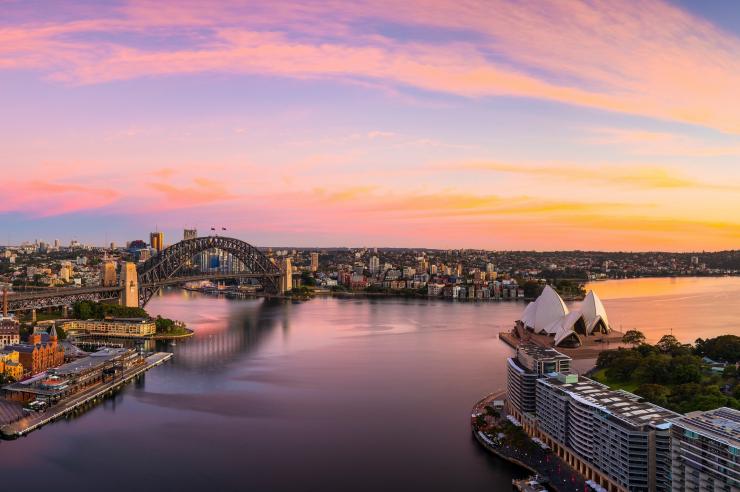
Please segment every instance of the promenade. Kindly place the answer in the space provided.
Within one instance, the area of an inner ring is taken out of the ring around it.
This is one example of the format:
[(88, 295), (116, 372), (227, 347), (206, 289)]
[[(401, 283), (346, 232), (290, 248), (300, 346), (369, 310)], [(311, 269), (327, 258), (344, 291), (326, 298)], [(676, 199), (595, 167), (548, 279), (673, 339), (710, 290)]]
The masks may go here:
[[(552, 452), (543, 448), (527, 437), (525, 438), (525, 444), (508, 442), (507, 437), (490, 436), (482, 429), (478, 429), (473, 417), (472, 427), (474, 435), (480, 444), (499, 457), (528, 470), (532, 473), (549, 479), (548, 487), (557, 492), (563, 492), (575, 490), (586, 490), (586, 484), (584, 478)], [(486, 406), (490, 405), (494, 400), (501, 399), (505, 396), (505, 392), (497, 392), (489, 395), (476, 403), (472, 410), (472, 416), (486, 415)], [(506, 416), (502, 414), (497, 418), (486, 416), (487, 422), (492, 427), (503, 424), (508, 423)]]
[(111, 381), (94, 385), (80, 392), (41, 412), (29, 414), (13, 422), (0, 426), (0, 433), (3, 438), (10, 439), (19, 437), (35, 430), (100, 397), (120, 387), (144, 372), (170, 359), (173, 355), (172, 353), (158, 352), (146, 358), (145, 363), (128, 369)]

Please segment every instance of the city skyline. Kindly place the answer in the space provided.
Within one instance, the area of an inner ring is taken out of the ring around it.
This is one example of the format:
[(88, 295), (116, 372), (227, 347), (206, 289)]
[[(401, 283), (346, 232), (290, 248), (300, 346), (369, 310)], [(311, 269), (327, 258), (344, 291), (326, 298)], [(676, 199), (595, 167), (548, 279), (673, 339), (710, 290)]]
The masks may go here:
[(3, 243), (37, 239), (121, 244), (163, 230), (168, 245), (182, 238), (183, 228), (197, 226), (201, 236), (212, 227), (256, 245), (345, 246), (519, 250), (691, 251), (737, 249), (740, 242), (740, 136), (740, 15), (732, 3), (685, 0), (642, 4), (524, 2), (284, 3), (222, 1), (217, 9), (190, 2), (121, 1), (104, 4), (0, 1), (0, 104), (4, 109), (0, 161), (6, 186), (0, 208)]

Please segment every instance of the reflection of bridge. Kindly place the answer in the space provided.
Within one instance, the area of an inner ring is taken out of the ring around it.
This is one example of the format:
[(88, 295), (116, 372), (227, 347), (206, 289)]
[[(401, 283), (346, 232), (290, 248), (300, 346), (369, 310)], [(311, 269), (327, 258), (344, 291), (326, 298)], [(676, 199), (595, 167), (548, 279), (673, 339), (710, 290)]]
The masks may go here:
[[(122, 265), (119, 286), (111, 287), (62, 288), (28, 293), (19, 293), (7, 294), (7, 311), (28, 310), (50, 307), (69, 306), (75, 302), (85, 300), (98, 301), (120, 299), (121, 304), (128, 306), (144, 306), (158, 290), (164, 286), (202, 280), (241, 279), (249, 278), (258, 280), (266, 293), (273, 294), (290, 289), (285, 277), (289, 277), (289, 271), (284, 275), (280, 268), (260, 251), (251, 245), (238, 239), (214, 236), (184, 240), (166, 248), (145, 262), (137, 266), (132, 263)], [(202, 253), (215, 250), (228, 253), (234, 261), (227, 268), (216, 271), (203, 271), (195, 265), (195, 258)]]

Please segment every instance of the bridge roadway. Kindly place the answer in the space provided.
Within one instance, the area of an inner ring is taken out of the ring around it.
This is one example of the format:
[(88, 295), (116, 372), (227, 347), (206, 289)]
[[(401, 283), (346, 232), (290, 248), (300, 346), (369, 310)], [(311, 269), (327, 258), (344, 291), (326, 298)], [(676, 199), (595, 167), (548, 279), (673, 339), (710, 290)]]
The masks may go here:
[[(8, 293), (8, 311), (29, 310), (65, 306), (69, 306), (76, 302), (85, 300), (94, 301), (110, 300), (120, 298), (122, 287), (118, 286), (109, 287), (95, 286), (96, 287), (64, 288), (51, 288), (40, 291)], [(146, 289), (157, 289), (161, 287), (205, 280), (217, 280), (252, 278), (279, 277), (279, 274), (258, 274), (246, 272), (238, 272), (234, 273), (214, 273), (193, 275), (177, 276), (159, 280), (155, 283), (138, 285), (140, 291)]]

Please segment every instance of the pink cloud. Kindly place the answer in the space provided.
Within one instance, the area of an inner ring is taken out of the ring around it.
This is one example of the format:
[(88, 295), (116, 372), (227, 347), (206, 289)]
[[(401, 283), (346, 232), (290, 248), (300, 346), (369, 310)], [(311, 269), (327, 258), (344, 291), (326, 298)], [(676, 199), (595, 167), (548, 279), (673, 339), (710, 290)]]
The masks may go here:
[(119, 192), (109, 188), (74, 184), (70, 184), (40, 180), (33, 180), (24, 182), (6, 182), (4, 188), (3, 199), (0, 203), (0, 213), (23, 213), (38, 217), (56, 216), (74, 212), (85, 211), (103, 208), (115, 202), (120, 196)]
[[(666, 2), (634, 3), (608, 3), (544, 2), (531, 0), (522, 2), (417, 2), (319, 3), (315, 4), (222, 2), (217, 9), (194, 2), (132, 2), (120, 11), (123, 17), (54, 24), (33, 23), (0, 30), (0, 69), (36, 68), (56, 79), (78, 84), (88, 84), (140, 77), (185, 74), (208, 71), (356, 81), (372, 80), (390, 86), (405, 86), (472, 97), (495, 96), (522, 96), (704, 125), (729, 132), (740, 133), (740, 99), (736, 90), (740, 85), (740, 40)], [(471, 32), (475, 41), (442, 37), (435, 42), (392, 39), (374, 33), (354, 33), (352, 26), (367, 19)], [(195, 47), (148, 50), (123, 42), (83, 42), (84, 34), (92, 32), (115, 32), (131, 35), (147, 30), (188, 37)], [(202, 34), (203, 27), (214, 29), (212, 34)], [(65, 35), (79, 34), (72, 43)]]

